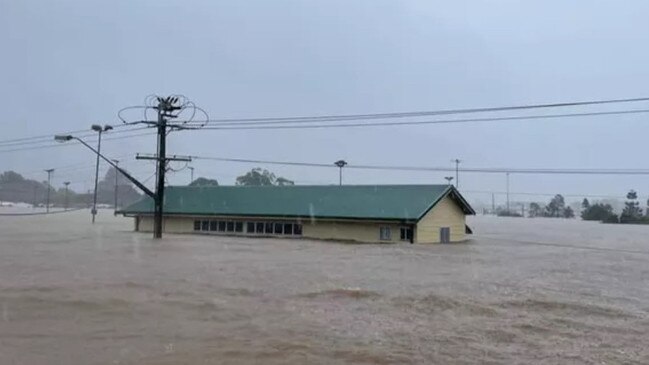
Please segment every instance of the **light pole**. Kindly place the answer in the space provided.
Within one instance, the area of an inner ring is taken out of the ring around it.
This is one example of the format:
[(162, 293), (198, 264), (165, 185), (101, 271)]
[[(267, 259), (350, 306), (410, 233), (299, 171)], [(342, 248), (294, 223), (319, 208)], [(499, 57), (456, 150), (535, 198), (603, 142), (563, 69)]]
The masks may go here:
[(51, 179), (51, 174), (53, 173), (54, 169), (48, 169), (44, 171), (46, 172), (48, 176), (47, 181), (47, 186), (46, 205), (46, 213), (49, 213), (50, 200), (50, 196), (51, 184), (50, 185)]
[(447, 180), (449, 187), (451, 184), (451, 180), (452, 182), (453, 178), (452, 176), (448, 176), (444, 178)]
[(188, 167), (188, 168), (190, 171), (191, 175), (190, 175), (191, 177), (190, 184), (193, 183), (194, 179), (194, 170), (195, 168), (191, 166)]
[(156, 198), (156, 194), (149, 189), (143, 184), (133, 177), (127, 172), (119, 167), (113, 162), (109, 159), (99, 153), (99, 151), (95, 149), (79, 138), (71, 135), (56, 135), (54, 138), (55, 141), (63, 143), (75, 139), (89, 149), (99, 157), (115, 168), (117, 171), (130, 181), (141, 190), (148, 196), (152, 198)]
[(508, 171), (506, 174), (506, 207), (508, 214), (510, 210), (510, 185), (509, 178), (510, 174)]
[[(117, 169), (115, 169), (115, 177), (114, 196), (114, 215), (116, 215), (118, 204), (118, 179), (119, 173)], [(112, 162), (114, 162), (116, 167), (119, 165), (119, 160), (113, 159)]]
[(105, 125), (102, 127), (101, 125), (93, 124), (91, 127), (92, 130), (98, 132), (98, 142), (96, 163), (95, 180), (94, 187), (93, 202), (93, 206), (91, 211), (92, 217), (92, 222), (94, 225), (97, 212), (97, 207), (96, 209), (97, 201), (98, 175), (99, 171), (99, 157), (101, 150), (101, 139), (102, 133), (113, 129), (113, 127), (109, 125)]
[(348, 163), (344, 160), (339, 160), (333, 163), (339, 168), (339, 186), (342, 186), (342, 170)]
[(459, 164), (463, 161), (459, 159), (455, 159), (450, 161), (455, 163), (455, 181), (456, 181), (455, 185), (459, 190)]
[(70, 182), (68, 181), (67, 181), (63, 183), (65, 186), (65, 191), (64, 206), (64, 210), (66, 210), (68, 209), (69, 199), (68, 201), (69, 186)]

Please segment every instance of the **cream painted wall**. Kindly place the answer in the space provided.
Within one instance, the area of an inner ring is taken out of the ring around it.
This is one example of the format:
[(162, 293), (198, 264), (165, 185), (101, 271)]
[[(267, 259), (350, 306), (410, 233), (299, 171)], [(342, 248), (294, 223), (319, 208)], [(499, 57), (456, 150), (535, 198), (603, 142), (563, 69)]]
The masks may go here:
[[(303, 221), (303, 233), (301, 237), (319, 239), (348, 240), (360, 242), (379, 243), (400, 242), (400, 228), (405, 226), (392, 223), (371, 222), (359, 221), (345, 221), (347, 222), (335, 221), (317, 220), (313, 222), (307, 221)], [(194, 219), (202, 219), (199, 217), (169, 217), (164, 220), (163, 232), (172, 233), (194, 233), (193, 225)], [(285, 222), (295, 222), (295, 220), (273, 219), (272, 220), (266, 219), (246, 218), (235, 219), (228, 217), (206, 217), (203, 219), (214, 220), (220, 220), (262, 221)], [(153, 221), (152, 217), (145, 216), (140, 218), (140, 222), (139, 231), (146, 232), (151, 232), (153, 229)], [(391, 231), (391, 240), (380, 240), (380, 227), (389, 227)]]
[(415, 242), (420, 243), (440, 243), (440, 227), (450, 227), (450, 236), (451, 242), (457, 242), (465, 240), (465, 227), (466, 221), (464, 212), (461, 209), (452, 199), (447, 196), (441, 201), (418, 222), (415, 232)]

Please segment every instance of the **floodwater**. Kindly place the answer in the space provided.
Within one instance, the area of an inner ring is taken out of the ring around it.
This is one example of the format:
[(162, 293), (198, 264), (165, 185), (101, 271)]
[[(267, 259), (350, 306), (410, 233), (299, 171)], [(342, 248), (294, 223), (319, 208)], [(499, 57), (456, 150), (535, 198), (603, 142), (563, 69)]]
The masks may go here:
[(474, 217), (469, 221), (476, 233), (470, 243), (446, 245), (356, 245), (300, 240), (167, 235), (160, 243), (152, 240), (149, 234), (131, 232), (132, 221), (102, 211), (93, 227), (87, 211), (34, 217), (0, 217), (0, 364), (483, 364), (648, 364), (649, 356), (649, 226), (615, 226), (566, 220)]

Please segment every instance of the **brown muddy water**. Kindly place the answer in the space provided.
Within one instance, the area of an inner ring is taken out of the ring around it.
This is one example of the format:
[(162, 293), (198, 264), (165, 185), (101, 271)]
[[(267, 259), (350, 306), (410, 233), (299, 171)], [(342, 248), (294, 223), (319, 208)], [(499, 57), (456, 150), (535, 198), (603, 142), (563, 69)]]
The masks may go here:
[(446, 245), (356, 245), (300, 240), (167, 235), (161, 242), (154, 242), (149, 234), (131, 233), (131, 221), (102, 211), (93, 227), (86, 211), (41, 217), (0, 218), (0, 364), (466, 364), (649, 364), (649, 227), (603, 225), (576, 221), (475, 217), (470, 220), (476, 234), (470, 243)]

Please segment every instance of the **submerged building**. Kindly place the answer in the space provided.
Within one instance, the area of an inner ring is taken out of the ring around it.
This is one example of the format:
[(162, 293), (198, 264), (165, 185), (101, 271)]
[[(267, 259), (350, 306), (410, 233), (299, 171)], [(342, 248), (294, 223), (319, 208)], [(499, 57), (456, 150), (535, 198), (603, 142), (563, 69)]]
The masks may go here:
[[(346, 185), (342, 186), (217, 186), (201, 187), (173, 186), (165, 188), (163, 231), (169, 233), (194, 233), (198, 234), (287, 237), (340, 240), (362, 242), (381, 242), (442, 243), (463, 241), (470, 232), (465, 220), (466, 215), (476, 214), (473, 209), (452, 185)], [(117, 212), (135, 219), (135, 231), (153, 231), (153, 201), (148, 197)]]

